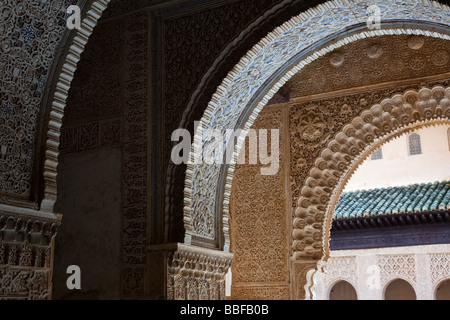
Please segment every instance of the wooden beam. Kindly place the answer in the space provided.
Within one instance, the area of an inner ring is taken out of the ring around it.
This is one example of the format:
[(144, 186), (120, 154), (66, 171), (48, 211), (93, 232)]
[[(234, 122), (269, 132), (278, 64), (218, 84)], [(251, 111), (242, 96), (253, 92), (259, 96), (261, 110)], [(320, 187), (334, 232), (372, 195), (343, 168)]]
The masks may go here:
[(406, 218), (406, 223), (409, 225), (413, 225), (414, 223), (412, 219), (409, 215), (406, 215), (405, 220)]
[(391, 221), (393, 226), (395, 226), (395, 227), (399, 225), (398, 221), (397, 220), (398, 216), (394, 215), (393, 214)]
[(384, 220), (385, 225), (388, 227), (392, 227), (391, 218), (387, 216), (385, 216), (383, 220)]

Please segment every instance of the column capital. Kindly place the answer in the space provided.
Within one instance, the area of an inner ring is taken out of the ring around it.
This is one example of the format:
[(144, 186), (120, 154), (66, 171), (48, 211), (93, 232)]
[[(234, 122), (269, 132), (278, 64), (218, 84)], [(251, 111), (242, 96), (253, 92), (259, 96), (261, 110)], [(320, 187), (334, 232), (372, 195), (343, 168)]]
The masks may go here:
[(227, 252), (199, 247), (180, 243), (173, 243), (171, 244), (152, 245), (148, 248), (151, 253), (163, 253), (166, 258), (166, 298), (169, 300), (226, 300), (225, 285), (225, 277), (232, 263), (233, 254)]

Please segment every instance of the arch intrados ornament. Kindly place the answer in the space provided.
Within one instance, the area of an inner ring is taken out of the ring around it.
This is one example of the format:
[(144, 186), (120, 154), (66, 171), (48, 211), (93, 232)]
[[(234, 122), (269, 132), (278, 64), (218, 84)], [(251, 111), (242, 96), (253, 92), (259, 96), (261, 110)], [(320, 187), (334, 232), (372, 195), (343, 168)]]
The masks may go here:
[[(409, 134), (414, 131), (422, 128), (431, 127), (442, 125), (450, 125), (450, 115), (447, 106), (447, 116), (444, 118), (438, 117), (430, 119), (419, 120), (405, 124), (401, 124), (397, 127), (379, 137), (374, 138), (373, 142), (368, 144), (360, 153), (352, 158), (351, 162), (342, 173), (336, 186), (332, 191), (326, 209), (322, 232), (323, 236), (323, 254), (322, 261), (328, 260), (330, 253), (329, 245), (331, 226), (333, 218), (333, 213), (341, 195), (347, 184), (359, 167), (370, 155), (374, 151), (396, 138)], [(302, 191), (302, 195), (297, 203), (309, 198), (311, 191), (307, 185)], [(315, 166), (311, 171), (311, 175), (306, 179), (313, 183), (313, 171), (320, 170)], [(332, 144), (334, 146), (338, 143), (336, 139), (329, 143), (329, 146), (322, 153), (327, 152)], [(348, 144), (345, 142), (340, 144), (340, 148), (349, 148)], [(344, 130), (340, 132), (335, 136), (341, 135), (341, 139), (345, 135)], [(450, 88), (446, 88), (448, 96), (450, 99)], [(322, 161), (322, 156), (316, 160), (316, 164)], [(347, 130), (352, 130), (351, 125), (346, 125)], [(382, 102), (389, 102), (393, 99), (387, 99)], [(340, 157), (339, 152), (337, 152), (333, 155)], [(443, 87), (435, 87), (434, 89), (440, 88), (443, 89)], [(425, 91), (430, 89), (421, 89)], [(416, 91), (407, 91), (411, 93)], [(358, 116), (354, 121), (359, 118)], [(401, 95), (396, 95), (396, 97)]]
[[(245, 130), (250, 128), (261, 110), (273, 96), (292, 76), (300, 71), (303, 67), (330, 52), (349, 43), (365, 38), (398, 34), (429, 36), (449, 40), (450, 8), (436, 2), (415, 0), (407, 4), (395, 3), (380, 0), (373, 3), (381, 8), (385, 22), (383, 29), (368, 31), (361, 28), (367, 21), (367, 6), (362, 0), (353, 1), (331, 1), (309, 10), (292, 19), (276, 29), (261, 41), (235, 66), (216, 91), (201, 120), (201, 128), (222, 130), (239, 128)], [(185, 242), (190, 245), (194, 236), (209, 237), (218, 236), (208, 231), (216, 228), (202, 228), (202, 224), (221, 224), (224, 239), (221, 245), (225, 251), (229, 250), (229, 200), (235, 162), (246, 136), (239, 136), (231, 164), (224, 168), (207, 168), (200, 165), (188, 164), (185, 183), (184, 218), (186, 233)], [(314, 47), (341, 32), (349, 32), (353, 29), (353, 34), (319, 49)], [(298, 246), (299, 229), (293, 233), (294, 258), (300, 258), (299, 253), (305, 254), (305, 249)], [(192, 152), (204, 144), (198, 130), (195, 135)], [(426, 30), (424, 26), (435, 25), (438, 19), (440, 24), (440, 32)], [(316, 28), (319, 22), (328, 23), (326, 28)], [(407, 28), (398, 27), (399, 22), (411, 27)], [(297, 63), (293, 63), (294, 56), (298, 58)], [(317, 247), (310, 252), (316, 252)]]
[[(417, 91), (409, 90), (402, 94), (397, 94), (363, 111), (341, 130), (314, 161), (314, 165), (305, 181), (298, 200), (294, 220), (294, 240), (293, 245), (294, 259), (309, 259), (318, 260), (317, 269), (310, 269), (304, 288), (308, 298), (313, 297), (313, 287), (316, 282), (314, 276), (318, 270), (323, 270), (330, 256), (329, 242), (333, 213), (338, 202), (340, 196), (348, 182), (358, 168), (370, 155), (375, 150), (394, 139), (412, 132), (421, 128), (443, 125), (450, 125), (450, 87), (435, 86), (431, 89), (423, 88)], [(312, 243), (308, 248), (303, 242)], [(295, 245), (301, 245), (296, 250)]]
[[(386, 99), (364, 111), (349, 124), (336, 134), (334, 138), (315, 160), (314, 165), (305, 181), (298, 200), (294, 220), (293, 243), (294, 259), (304, 258), (304, 257), (327, 260), (329, 256), (329, 242), (333, 211), (346, 184), (362, 162), (375, 150), (392, 139), (408, 133), (419, 128), (424, 127), (450, 123), (450, 87), (437, 86), (431, 89), (425, 87), (418, 91), (410, 90)], [(315, 217), (313, 221), (307, 222), (311, 217)], [(304, 243), (312, 243), (308, 246)], [(323, 248), (323, 256), (320, 249)]]

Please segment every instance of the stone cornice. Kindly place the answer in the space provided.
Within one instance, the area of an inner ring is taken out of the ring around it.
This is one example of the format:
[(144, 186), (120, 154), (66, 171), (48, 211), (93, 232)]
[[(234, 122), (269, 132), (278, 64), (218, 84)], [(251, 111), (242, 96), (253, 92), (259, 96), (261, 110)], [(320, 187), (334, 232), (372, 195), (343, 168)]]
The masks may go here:
[(449, 231), (450, 229), (450, 216), (448, 211), (444, 212), (438, 212), (390, 215), (371, 217), (334, 220), (331, 231), (330, 250), (337, 250), (360, 249), (407, 246), (427, 245), (436, 244), (446, 244), (450, 243)]

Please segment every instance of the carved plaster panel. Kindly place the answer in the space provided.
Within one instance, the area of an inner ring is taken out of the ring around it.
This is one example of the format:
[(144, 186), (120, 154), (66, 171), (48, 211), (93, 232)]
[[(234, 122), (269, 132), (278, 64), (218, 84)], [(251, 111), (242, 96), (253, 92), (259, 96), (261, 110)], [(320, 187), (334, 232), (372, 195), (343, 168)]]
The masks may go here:
[(147, 136), (148, 126), (148, 79), (147, 69), (148, 63), (148, 15), (139, 13), (126, 20), (125, 26), (124, 61), (126, 72), (124, 78), (124, 129), (122, 151), (123, 156), (122, 161), (122, 261), (123, 265), (122, 280), (122, 295), (127, 296), (140, 296), (145, 295), (148, 289), (147, 251), (148, 239), (148, 196), (148, 173), (150, 164), (147, 153), (148, 147), (148, 140)]
[[(279, 108), (275, 110), (267, 110), (262, 112), (252, 128), (256, 130), (263, 129), (278, 129), (280, 133), (279, 148), (280, 152), (279, 171), (274, 175), (261, 175), (262, 164), (249, 164), (249, 150), (255, 147), (246, 148), (246, 164), (237, 165), (235, 172), (236, 176), (233, 186), (231, 224), (233, 261), (232, 270), (233, 277), (232, 298), (241, 299), (276, 299), (289, 297), (289, 271), (288, 261), (289, 246), (287, 242), (288, 230), (287, 223), (289, 218), (286, 205), (288, 194), (286, 188), (285, 166), (286, 160), (283, 151), (286, 143), (284, 135), (284, 130), (286, 123), (285, 110)], [(268, 150), (272, 150), (269, 145)]]
[(1, 3), (0, 16), (0, 41), (1, 45), (0, 66), (0, 130), (0, 146), (3, 150), (0, 154), (0, 195), (24, 199), (29, 198), (31, 190), (32, 172), (35, 158), (34, 149), (41, 103), (50, 69), (58, 46), (66, 27), (65, 10), (68, 6), (78, 1), (72, 0), (63, 0), (40, 2), (30, 0), (22, 1), (6, 0)]
[(447, 278), (450, 273), (450, 254), (446, 253), (434, 253), (429, 255), (429, 264), (431, 271), (431, 279), (433, 282), (433, 286), (437, 286), (441, 281)]
[(416, 282), (416, 263), (414, 255), (384, 255), (382, 256), (377, 256), (377, 265), (379, 266), (381, 274), (381, 282), (386, 283), (396, 278), (401, 277), (414, 283)]
[(29, 268), (6, 267), (0, 266), (0, 300), (48, 300), (51, 296), (51, 291), (49, 288), (49, 270), (45, 270)]

